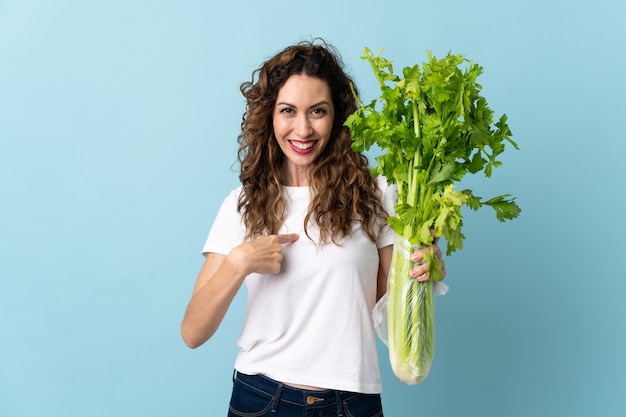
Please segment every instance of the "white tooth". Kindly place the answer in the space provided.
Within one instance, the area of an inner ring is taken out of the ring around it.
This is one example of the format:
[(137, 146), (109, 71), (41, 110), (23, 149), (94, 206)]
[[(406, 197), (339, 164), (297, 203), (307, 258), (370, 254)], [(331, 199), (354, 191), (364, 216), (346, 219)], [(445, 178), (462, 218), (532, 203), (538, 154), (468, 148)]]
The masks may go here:
[(302, 143), (298, 142), (291, 142), (293, 145), (295, 147), (302, 150), (308, 149), (312, 147), (313, 146), (313, 142)]

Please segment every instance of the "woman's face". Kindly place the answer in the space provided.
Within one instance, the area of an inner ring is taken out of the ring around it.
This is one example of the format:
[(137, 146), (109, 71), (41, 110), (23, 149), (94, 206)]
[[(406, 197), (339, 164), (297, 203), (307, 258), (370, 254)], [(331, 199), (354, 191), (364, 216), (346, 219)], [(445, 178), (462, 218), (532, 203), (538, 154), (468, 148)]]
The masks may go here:
[(331, 97), (331, 92), (327, 82), (318, 78), (302, 75), (291, 75), (279, 91), (273, 113), (273, 125), (275, 137), (286, 159), (282, 168), (283, 184), (293, 186), (303, 186), (308, 185), (308, 173), (313, 163), (329, 142), (334, 118), (334, 108)]

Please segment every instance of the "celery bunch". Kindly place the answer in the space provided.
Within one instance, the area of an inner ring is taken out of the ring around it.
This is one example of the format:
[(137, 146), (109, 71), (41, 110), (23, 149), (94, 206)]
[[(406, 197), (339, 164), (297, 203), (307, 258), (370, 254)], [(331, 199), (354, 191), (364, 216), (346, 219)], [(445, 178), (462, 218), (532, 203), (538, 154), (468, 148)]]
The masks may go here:
[(396, 376), (405, 383), (417, 383), (425, 378), (432, 362), (434, 351), (434, 307), (432, 281), (442, 280), (442, 266), (431, 251), (423, 260), (429, 264), (430, 282), (422, 283), (409, 279), (411, 245), (431, 247), (435, 237), (445, 237), (448, 255), (463, 247), (462, 218), (462, 205), (475, 210), (483, 206), (492, 206), (499, 221), (516, 218), (521, 210), (508, 193), (485, 201), (468, 189), (458, 190), (453, 186), (466, 175), (480, 173), (490, 177), (494, 168), (501, 165), (498, 156), (504, 151), (506, 141), (517, 150), (504, 114), (494, 124), (493, 113), (480, 93), (482, 87), (476, 82), (483, 68), (459, 55), (449, 54), (440, 60), (428, 53), (428, 61), (421, 66), (404, 67), (401, 77), (394, 73), (391, 62), (365, 47), (363, 59), (369, 62), (381, 89), (380, 97), (364, 105), (357, 96), (359, 107), (345, 122), (351, 131), (354, 149), (363, 153), (375, 145), (383, 152), (376, 158), (377, 164), (372, 170), (373, 175), (384, 175), (390, 184), (397, 183), (398, 197), (395, 215), (387, 220), (397, 234), (388, 286), (389, 313), (388, 320), (390, 359)]

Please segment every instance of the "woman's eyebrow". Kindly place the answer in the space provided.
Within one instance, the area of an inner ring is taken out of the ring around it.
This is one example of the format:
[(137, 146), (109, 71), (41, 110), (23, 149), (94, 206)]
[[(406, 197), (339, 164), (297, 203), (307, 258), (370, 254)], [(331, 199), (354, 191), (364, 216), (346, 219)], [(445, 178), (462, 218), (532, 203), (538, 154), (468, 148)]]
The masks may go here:
[[(322, 101), (316, 103), (308, 107), (310, 108), (317, 107), (323, 105), (325, 105), (330, 106), (330, 102), (326, 100), (322, 100)], [(277, 102), (276, 105), (284, 105), (292, 107), (298, 107), (288, 102)]]

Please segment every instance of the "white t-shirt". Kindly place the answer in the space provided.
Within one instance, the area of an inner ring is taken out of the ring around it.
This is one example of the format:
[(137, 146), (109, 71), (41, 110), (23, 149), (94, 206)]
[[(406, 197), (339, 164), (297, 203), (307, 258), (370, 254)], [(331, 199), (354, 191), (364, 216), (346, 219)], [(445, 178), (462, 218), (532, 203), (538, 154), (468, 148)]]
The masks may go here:
[[(274, 275), (251, 274), (245, 279), (248, 295), (244, 324), (236, 344), (241, 348), (235, 364), (237, 371), (248, 374), (262, 374), (282, 382), (364, 393), (380, 393), (382, 388), (376, 349), (376, 335), (372, 321), (372, 311), (376, 301), (377, 273), (379, 264), (378, 249), (393, 244), (395, 234), (387, 225), (374, 243), (367, 239), (359, 223), (354, 223), (351, 235), (341, 241), (339, 246), (334, 244), (318, 245), (319, 230), (315, 224), (309, 224), (308, 231), (314, 242), (308, 239), (304, 232), (304, 220), (310, 199), (309, 187), (283, 187), (289, 206), (289, 215), (279, 233), (299, 233), (300, 237), (296, 242), (284, 245), (281, 272)], [(213, 252), (226, 255), (233, 248), (244, 241), (245, 229), (237, 207), (241, 186), (231, 192), (223, 202), (203, 249), (203, 253)], [(389, 187), (382, 178), (379, 183), (385, 208), (391, 215), (396, 201), (395, 187)]]

